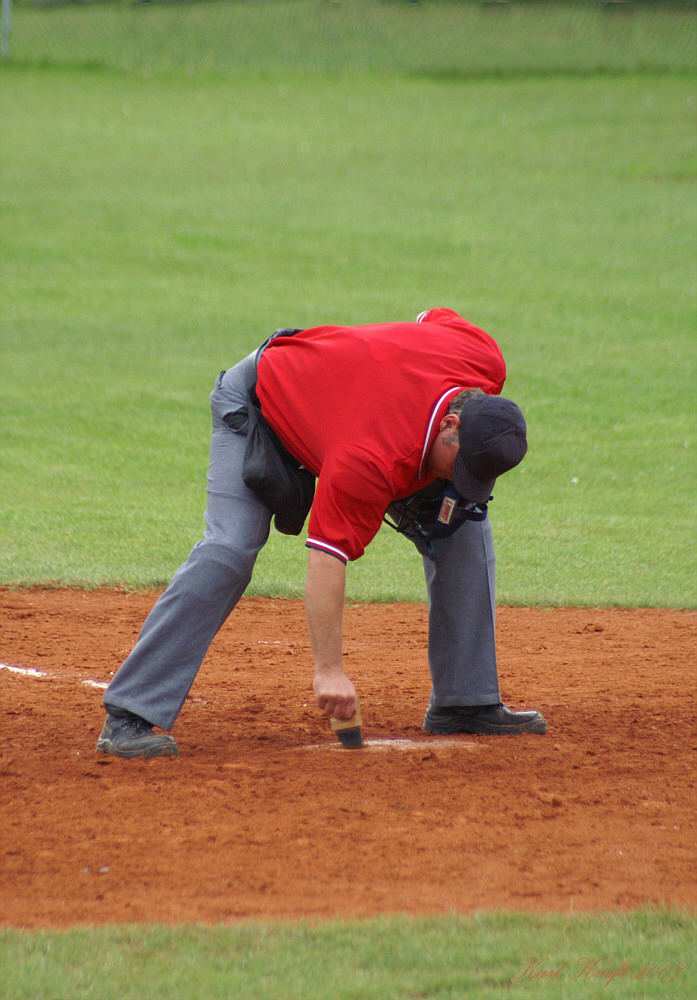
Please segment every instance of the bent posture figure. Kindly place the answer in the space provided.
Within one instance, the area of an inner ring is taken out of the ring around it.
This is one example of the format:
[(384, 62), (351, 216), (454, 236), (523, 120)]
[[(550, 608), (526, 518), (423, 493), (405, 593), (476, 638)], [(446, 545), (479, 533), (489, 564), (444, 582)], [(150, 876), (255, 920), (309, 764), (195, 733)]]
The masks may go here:
[(496, 477), (521, 462), (527, 449), (525, 419), (516, 404), (500, 395), (505, 379), (505, 362), (495, 340), (450, 309), (436, 308), (421, 314), (416, 321), (279, 331), (255, 352), (219, 375), (211, 395), (212, 431), (204, 534), (152, 609), (133, 648), (104, 693), (107, 717), (96, 749), (127, 758), (177, 754), (174, 737), (152, 729), (171, 730), (213, 638), (247, 589), (257, 555), (267, 539), (273, 514), (278, 529), (298, 533), (305, 517), (249, 477), (252, 411), (260, 405), (259, 422), (275, 444), (274, 455), (301, 478), (316, 477), (306, 543), (309, 549), (305, 602), (314, 666), (313, 689), (319, 709), (340, 720), (353, 716), (357, 692), (342, 663), (342, 629), (346, 564), (360, 557), (386, 516), (413, 541), (423, 558), (429, 605), (428, 657), (433, 689), (423, 724), (427, 732), (496, 734), (545, 733), (547, 724), (537, 711), (513, 712), (500, 702), (495, 641), (494, 551), (487, 508)]

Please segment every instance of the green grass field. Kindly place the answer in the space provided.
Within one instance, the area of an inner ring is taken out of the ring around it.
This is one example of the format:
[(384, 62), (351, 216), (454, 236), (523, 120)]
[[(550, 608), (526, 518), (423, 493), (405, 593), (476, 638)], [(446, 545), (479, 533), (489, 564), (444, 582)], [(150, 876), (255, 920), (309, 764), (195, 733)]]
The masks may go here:
[[(695, 81), (682, 76), (443, 81), (352, 75), (281, 74), (272, 78), (165, 75), (147, 81), (127, 73), (9, 67), (3, 71), (2, 132), (13, 140), (3, 144), (2, 370), (6, 373), (1, 421), (2, 491), (0, 578), (5, 583), (164, 584), (201, 532), (209, 420), (207, 397), (215, 375), (281, 325), (411, 318), (432, 304), (449, 304), (497, 337), (509, 362), (507, 392), (521, 403), (530, 424), (530, 451), (523, 465), (500, 482), (492, 512), (499, 553), (499, 598), (502, 602), (694, 606), (696, 593), (695, 330)], [(348, 572), (351, 598), (423, 599), (420, 563), (391, 532)], [(302, 541), (282, 538), (264, 550), (253, 586), (260, 593), (300, 592), (305, 556)]]
[(529, 1000), (588, 1000), (615, 995), (623, 1000), (685, 1000), (697, 992), (695, 923), (690, 917), (673, 912), (645, 911), (627, 915), (523, 917), (505, 914), (479, 914), (471, 918), (449, 917), (416, 920), (400, 916), (362, 922), (226, 927), (126, 927), (26, 935), (15, 931), (0, 931), (0, 961), (5, 972), (2, 1000), (141, 1000), (145, 983), (148, 1000), (445, 1000)]
[[(501, 603), (696, 607), (697, 602), (696, 321), (697, 148), (693, 12), (633, 10), (628, 19), (607, 21), (590, 11), (581, 45), (561, 9), (543, 5), (497, 13), (468, 7), (464, 26), (453, 4), (371, 5), (319, 5), (324, 22), (292, 22), (291, 12), (314, 5), (272, 4), (227, 5), (234, 20), (227, 47), (206, 26), (206, 6), (38, 10), (19, 3), (13, 21), (12, 58), (1, 66), (0, 431), (0, 584), (163, 585), (201, 533), (208, 440), (207, 396), (215, 375), (279, 326), (410, 318), (431, 304), (451, 305), (497, 337), (509, 362), (508, 388), (528, 415), (531, 448), (524, 464), (500, 482), (492, 512), (499, 559), (498, 598)], [(62, 934), (0, 933), (1, 1000), (101, 1000), (146, 995), (154, 997), (314, 998), (683, 997), (697, 994), (694, 919), (674, 912), (536, 918), (501, 916), (320, 926), (78, 930)], [(424, 600), (421, 567), (407, 544), (386, 529), (349, 573), (350, 600)], [(261, 555), (251, 593), (297, 595), (303, 590), (304, 542), (275, 536)], [(600, 969), (632, 969), (609, 984), (598, 976), (572, 976), (587, 955)], [(556, 979), (522, 976), (529, 955), (569, 973)], [(174, 46), (145, 45), (142, 15)], [(653, 966), (688, 966), (673, 979), (638, 974)], [(181, 19), (194, 49), (177, 49)]]

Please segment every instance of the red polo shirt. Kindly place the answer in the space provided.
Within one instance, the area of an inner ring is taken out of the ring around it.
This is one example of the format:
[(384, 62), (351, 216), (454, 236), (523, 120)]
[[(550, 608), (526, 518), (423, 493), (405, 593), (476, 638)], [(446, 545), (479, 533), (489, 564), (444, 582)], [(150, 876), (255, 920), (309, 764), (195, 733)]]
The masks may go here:
[(346, 562), (360, 557), (378, 530), (390, 502), (410, 494), (433, 481), (426, 471), (426, 459), (452, 396), (465, 387), (479, 387), (489, 394), (499, 394), (505, 379), (505, 363), (496, 341), (451, 310), (439, 308), (421, 314), (419, 321), (348, 327), (326, 326), (308, 329), (291, 337), (279, 337), (271, 342), (259, 360), (257, 391), (263, 413), (289, 452), (318, 477), (316, 494), (309, 520), (307, 545), (326, 551)]

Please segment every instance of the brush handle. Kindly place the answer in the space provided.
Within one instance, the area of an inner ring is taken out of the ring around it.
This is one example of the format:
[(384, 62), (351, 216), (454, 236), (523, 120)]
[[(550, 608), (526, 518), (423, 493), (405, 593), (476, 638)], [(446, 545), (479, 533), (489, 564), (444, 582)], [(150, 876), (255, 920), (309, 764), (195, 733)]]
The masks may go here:
[(356, 708), (353, 716), (349, 719), (337, 719), (333, 717), (330, 720), (331, 729), (335, 732), (339, 732), (348, 729), (360, 728), (362, 725), (362, 719), (361, 710), (358, 698), (356, 698)]

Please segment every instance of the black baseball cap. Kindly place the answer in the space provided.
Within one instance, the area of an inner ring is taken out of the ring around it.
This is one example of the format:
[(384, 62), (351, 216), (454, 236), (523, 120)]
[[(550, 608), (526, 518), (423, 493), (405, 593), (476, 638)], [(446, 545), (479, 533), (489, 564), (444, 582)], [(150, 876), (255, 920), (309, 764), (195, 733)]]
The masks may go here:
[(466, 401), (459, 415), (460, 422), (459, 433), (460, 448), (454, 463), (452, 478), (453, 485), (463, 498), (471, 502), (484, 503), (490, 498), (496, 478), (521, 462), (527, 451), (526, 422), (520, 409), (513, 401), (504, 397), (477, 394)]

